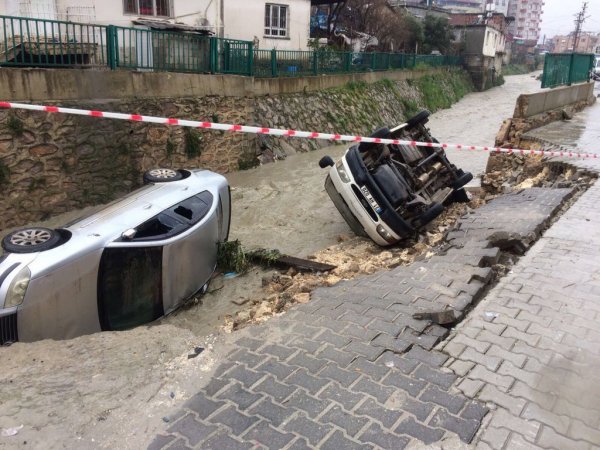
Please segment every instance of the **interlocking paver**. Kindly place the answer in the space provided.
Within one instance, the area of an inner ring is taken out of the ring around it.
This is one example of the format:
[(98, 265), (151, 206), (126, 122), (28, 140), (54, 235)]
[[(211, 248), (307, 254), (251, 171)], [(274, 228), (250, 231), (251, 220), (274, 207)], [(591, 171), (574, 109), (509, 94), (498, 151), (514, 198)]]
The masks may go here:
[[(452, 333), (447, 342), (448, 328), (411, 317), (421, 307), (438, 310), (451, 306), (461, 312), (475, 303), (492, 277), (491, 265), (499, 262), (500, 250), (492, 245), (507, 245), (506, 235), (518, 236), (528, 248), (565, 194), (543, 189), (532, 189), (498, 198), (460, 220), (445, 252), (420, 263), (358, 278), (314, 291), (310, 302), (264, 324), (234, 332), (221, 362), (215, 367), (209, 383), (184, 406), (185, 423), (180, 417), (153, 445), (195, 445), (199, 448), (308, 448), (403, 448), (418, 440), (428, 444), (454, 435), (469, 443), (489, 410), (476, 398), (478, 393), (489, 402), (512, 395), (512, 388), (524, 390), (526, 378), (537, 366), (525, 365), (553, 337), (534, 328), (560, 318), (550, 314), (535, 316), (546, 307), (535, 303), (535, 295), (545, 283), (542, 270), (519, 275), (518, 280), (504, 284), (511, 295), (497, 296), (498, 304), (466, 320), (473, 325)], [(499, 408), (490, 422), (494, 430), (513, 430), (533, 445), (542, 422), (528, 421)], [(566, 430), (591, 434), (588, 424), (580, 421), (578, 427)], [(510, 410), (530, 399), (529, 393), (517, 397)], [(494, 312), (497, 320), (487, 321), (485, 311)], [(589, 326), (584, 331), (592, 340), (597, 337)], [(503, 411), (507, 417), (501, 424), (495, 417)], [(571, 341), (561, 344), (560, 350), (572, 348)], [(534, 361), (547, 363), (547, 352)], [(481, 445), (496, 446), (495, 442), (481, 441)], [(188, 427), (199, 424), (195, 435)], [(430, 349), (442, 340), (439, 350)], [(548, 262), (548, 254), (539, 260)], [(593, 295), (584, 290), (581, 295)]]

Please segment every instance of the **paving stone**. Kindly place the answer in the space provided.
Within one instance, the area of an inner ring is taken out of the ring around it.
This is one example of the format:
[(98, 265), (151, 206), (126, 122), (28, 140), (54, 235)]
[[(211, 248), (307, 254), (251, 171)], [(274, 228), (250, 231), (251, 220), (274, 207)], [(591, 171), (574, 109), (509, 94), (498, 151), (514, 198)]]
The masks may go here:
[(325, 410), (329, 403), (328, 402), (309, 395), (301, 389), (299, 389), (290, 397), (284, 402), (284, 405), (298, 409), (302, 411), (312, 418), (316, 418), (321, 412)]
[(379, 404), (375, 400), (368, 398), (353, 411), (357, 414), (370, 417), (382, 423), (387, 428), (391, 428), (398, 420), (401, 416), (402, 412), (397, 410), (389, 409)]
[(240, 382), (245, 386), (249, 388), (257, 382), (264, 377), (264, 374), (248, 369), (242, 365), (235, 365), (227, 374), (230, 378), (234, 378)]
[(261, 421), (246, 433), (243, 437), (244, 440), (259, 444), (273, 450), (277, 450), (283, 448), (296, 437), (290, 433), (283, 433), (277, 430), (264, 421)]
[(390, 449), (401, 450), (405, 448), (408, 444), (410, 442), (408, 438), (404, 436), (399, 436), (385, 431), (377, 424), (371, 424), (367, 429), (366, 428), (357, 439), (362, 442), (371, 443), (383, 449)]
[(255, 391), (265, 393), (269, 395), (274, 398), (277, 402), (281, 403), (284, 399), (291, 395), (296, 389), (296, 387), (281, 383), (277, 381), (272, 376), (268, 376), (252, 389)]
[(420, 424), (410, 417), (401, 422), (399, 426), (396, 428), (395, 432), (399, 434), (405, 434), (418, 439), (426, 444), (430, 444), (440, 440), (444, 434), (444, 431), (440, 429), (436, 429)]
[(287, 423), (284, 427), (285, 431), (296, 433), (307, 439), (309, 443), (315, 446), (332, 430), (332, 426), (320, 424), (308, 418), (302, 416), (298, 416)]
[(554, 448), (574, 450), (590, 450), (590, 444), (581, 440), (575, 440), (559, 434), (554, 431), (551, 427), (543, 426), (536, 444), (544, 448)]
[(218, 393), (222, 389), (230, 383), (230, 380), (225, 380), (217, 378), (211, 378), (207, 384), (202, 390), (207, 396), (211, 397)]
[(373, 363), (369, 361), (364, 358), (359, 357), (350, 365), (348, 369), (361, 374), (367, 374), (371, 378), (376, 381), (380, 381), (391, 370), (387, 366)]
[(342, 449), (355, 450), (364, 450), (371, 449), (374, 447), (369, 444), (360, 444), (349, 439), (345, 437), (341, 431), (335, 431), (324, 443), (319, 446), (322, 450), (338, 450)]
[(367, 394), (377, 399), (380, 403), (384, 403), (390, 396), (394, 391), (394, 389), (377, 383), (365, 377), (363, 377), (358, 381), (350, 388), (352, 391)]
[(486, 353), (486, 356), (491, 357), (495, 357), (500, 359), (509, 361), (515, 366), (519, 368), (523, 367), (527, 358), (526, 356), (515, 352), (516, 352), (516, 343), (512, 351), (508, 351), (498, 346), (494, 345), (490, 346), (490, 347)]
[[(279, 427), (289, 419), (295, 412), (293, 409), (275, 404), (270, 399), (266, 398), (261, 402), (248, 409), (248, 413), (254, 415), (258, 414), (259, 415), (266, 419), (277, 427)], [(296, 406), (293, 404), (287, 404), (290, 406)], [(315, 416), (319, 413), (315, 414)]]
[(289, 446), (288, 446), (287, 450), (312, 450), (315, 448), (310, 446), (309, 445), (306, 439), (302, 438), (298, 438)]
[(505, 445), (511, 433), (508, 429), (504, 428), (497, 428), (490, 426), (483, 428), (480, 438), (489, 444), (491, 448), (500, 450), (506, 448)]
[(500, 365), (502, 361), (500, 358), (492, 356), (488, 354), (484, 354), (480, 353), (474, 349), (469, 347), (464, 350), (464, 352), (460, 355), (460, 359), (470, 361), (485, 366), (489, 370), (493, 372), (497, 370)]
[(480, 380), (493, 385), (504, 391), (508, 391), (514, 382), (514, 378), (510, 376), (506, 376), (495, 373), (488, 370), (484, 367), (480, 365), (476, 365), (468, 374), (468, 378), (473, 379)]
[(448, 358), (448, 356), (436, 351), (427, 351), (418, 346), (413, 346), (410, 351), (406, 353), (406, 358), (413, 359), (420, 361), (435, 367), (440, 367)]
[(250, 351), (244, 348), (240, 348), (227, 357), (232, 361), (239, 362), (245, 364), (248, 368), (253, 368), (265, 360), (264, 356), (250, 352)]
[(309, 374), (305, 369), (299, 369), (287, 378), (286, 381), (287, 384), (296, 385), (305, 388), (309, 393), (315, 394), (325, 386), (329, 383), (329, 380), (318, 378)]
[(425, 382), (408, 377), (401, 374), (397, 372), (390, 372), (382, 382), (383, 384), (388, 385), (394, 386), (400, 388), (404, 390), (414, 397), (418, 396), (421, 391), (422, 391), (426, 384)]
[(418, 360), (406, 358), (405, 355), (399, 355), (394, 353), (390, 351), (386, 351), (377, 359), (376, 364), (383, 365), (388, 368), (393, 368), (402, 372), (407, 375), (411, 373), (419, 364)]
[(470, 403), (469, 401), (460, 414), (463, 419), (472, 419), (481, 422), (482, 418), (490, 411), (483, 403), (476, 401), (471, 401)]
[[(566, 434), (569, 438), (580, 440), (584, 440), (588, 442), (597, 446), (600, 446), (600, 430), (596, 427), (591, 427), (577, 420), (571, 420), (571, 426)], [(564, 420), (566, 416), (559, 416)], [(558, 430), (555, 428), (556, 432)]]
[(322, 347), (323, 343), (319, 342), (303, 337), (297, 337), (289, 344), (292, 346), (301, 349), (310, 354), (315, 354), (318, 350), (318, 349)]
[(425, 364), (421, 364), (414, 373), (414, 376), (419, 379), (424, 380), (437, 385), (447, 390), (454, 382), (457, 378), (457, 376), (451, 373), (445, 373), (438, 370), (434, 369), (429, 366)]
[(281, 381), (288, 377), (292, 373), (297, 369), (295, 367), (291, 367), (285, 364), (278, 362), (275, 358), (270, 358), (255, 369), (259, 372), (267, 373), (274, 376)]
[(276, 344), (270, 344), (265, 346), (260, 350), (264, 353), (275, 357), (281, 360), (285, 360), (289, 358), (292, 354), (296, 353), (296, 349), (283, 346)]
[(200, 419), (205, 419), (217, 410), (222, 407), (225, 403), (221, 401), (214, 401), (207, 398), (201, 393), (199, 393), (190, 398), (185, 404), (184, 407), (196, 413)]
[(347, 389), (343, 388), (339, 386), (335, 383), (330, 383), (318, 396), (319, 398), (324, 399), (332, 400), (342, 405), (345, 409), (349, 411), (353, 409), (355, 405), (359, 403), (360, 400), (364, 398), (364, 395), (353, 392)]
[(337, 382), (342, 386), (346, 388), (356, 381), (362, 374), (349, 370), (343, 369), (339, 367), (335, 364), (329, 364), (321, 370), (322, 371), (318, 374), (320, 378), (327, 378)]
[(498, 428), (502, 427), (520, 434), (530, 441), (534, 442), (541, 425), (536, 421), (524, 419), (513, 415), (503, 409), (497, 409), (493, 414), (490, 423), (491, 426)]
[(214, 435), (202, 444), (202, 449), (211, 450), (249, 450), (254, 446), (250, 443), (241, 442), (227, 435), (224, 431), (223, 433), (218, 433)]
[(313, 357), (304, 352), (298, 352), (286, 362), (293, 366), (298, 366), (306, 369), (310, 372), (314, 374), (320, 371), (327, 363), (327, 361), (323, 359)]
[(259, 349), (264, 343), (264, 341), (247, 337), (242, 337), (242, 338), (236, 341), (235, 343), (237, 346), (241, 346), (246, 348), (252, 351), (255, 351)]
[(456, 360), (450, 364), (449, 368), (457, 375), (461, 377), (463, 377), (474, 367), (474, 363), (468, 361)]
[(468, 419), (464, 419), (454, 416), (443, 410), (438, 410), (429, 422), (429, 425), (434, 427), (443, 428), (458, 434), (462, 441), (469, 443), (471, 442), (479, 426), (480, 422), (476, 420)]
[(244, 410), (255, 403), (259, 401), (262, 397), (245, 389), (238, 383), (232, 383), (228, 388), (224, 390), (216, 397), (223, 400), (228, 400), (236, 405), (240, 410)]
[(407, 351), (412, 345), (412, 343), (402, 338), (396, 338), (389, 335), (385, 333), (381, 333), (372, 340), (371, 343), (372, 346), (381, 347), (387, 350), (391, 350), (397, 353), (403, 353)]
[(335, 349), (332, 345), (325, 345), (324, 348), (316, 355), (321, 359), (325, 359), (336, 363), (343, 368), (347, 366), (357, 357), (351, 353), (346, 352)]
[(514, 416), (519, 416), (523, 410), (524, 407), (527, 402), (523, 399), (503, 392), (498, 389), (493, 385), (487, 384), (483, 388), (479, 393), (479, 400), (488, 401), (500, 406), (510, 411)]
[(552, 427), (557, 432), (561, 434), (567, 434), (571, 421), (568, 417), (559, 415), (544, 409), (533, 403), (528, 403), (521, 415), (524, 419), (533, 420)]
[(345, 412), (341, 407), (334, 405), (319, 418), (319, 422), (324, 423), (328, 423), (336, 425), (344, 430), (347, 435), (354, 437), (369, 421), (368, 419)]
[(161, 450), (166, 447), (176, 439), (176, 437), (172, 435), (168, 436), (162, 435), (157, 435), (151, 443), (148, 448), (148, 450)]
[(168, 447), (169, 450), (188, 450), (192, 448), (193, 447), (188, 446), (185, 440), (181, 438), (180, 438), (171, 443)]
[(458, 413), (464, 405), (466, 401), (465, 397), (450, 394), (435, 387), (430, 385), (422, 393), (419, 399), (426, 402), (432, 402), (444, 407), (453, 413)]
[(251, 417), (237, 411), (235, 407), (229, 406), (211, 417), (210, 420), (212, 423), (225, 425), (230, 428), (235, 435), (239, 435), (243, 433), (255, 423), (259, 419), (256, 417)]

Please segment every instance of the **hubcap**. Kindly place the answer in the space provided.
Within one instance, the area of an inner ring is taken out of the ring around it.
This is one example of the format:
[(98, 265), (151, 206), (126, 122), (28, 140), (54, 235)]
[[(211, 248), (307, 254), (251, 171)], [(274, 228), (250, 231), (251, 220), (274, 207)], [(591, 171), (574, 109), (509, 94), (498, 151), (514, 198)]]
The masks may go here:
[(48, 230), (40, 229), (26, 229), (17, 232), (11, 236), (10, 241), (12, 244), (20, 246), (32, 246), (41, 244), (47, 242), (51, 238), (51, 234)]
[(162, 168), (157, 168), (159, 169), (153, 169), (149, 171), (149, 174), (154, 177), (159, 178), (167, 179), (169, 178), (173, 178), (177, 176), (177, 172), (175, 170)]

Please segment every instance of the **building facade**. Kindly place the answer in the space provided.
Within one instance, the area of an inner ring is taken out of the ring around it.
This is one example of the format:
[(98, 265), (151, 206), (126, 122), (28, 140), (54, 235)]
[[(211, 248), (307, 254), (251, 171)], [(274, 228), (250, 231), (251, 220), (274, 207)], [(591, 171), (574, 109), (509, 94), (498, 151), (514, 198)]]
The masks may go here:
[(507, 16), (514, 17), (515, 20), (509, 25), (509, 32), (516, 41), (530, 42), (537, 43), (540, 37), (541, 25), (541, 19), (543, 11), (544, 0), (510, 0), (508, 7), (508, 11)]
[(574, 39), (575, 41), (574, 33), (570, 33), (569, 35), (562, 35), (554, 36), (551, 40), (552, 46), (551, 51), (557, 53), (575, 52), (584, 53), (591, 53), (600, 54), (600, 33), (582, 32), (578, 41), (577, 48), (574, 48)]
[(309, 38), (310, 20), (310, 0), (286, 0), (275, 2), (260, 0), (149, 0), (0, 0), (0, 15), (27, 17), (52, 20), (59, 20), (145, 29), (153, 26), (152, 22), (166, 22), (185, 26), (221, 37), (250, 41), (254, 41), (256, 47), (263, 49), (273, 49), (306, 50)]

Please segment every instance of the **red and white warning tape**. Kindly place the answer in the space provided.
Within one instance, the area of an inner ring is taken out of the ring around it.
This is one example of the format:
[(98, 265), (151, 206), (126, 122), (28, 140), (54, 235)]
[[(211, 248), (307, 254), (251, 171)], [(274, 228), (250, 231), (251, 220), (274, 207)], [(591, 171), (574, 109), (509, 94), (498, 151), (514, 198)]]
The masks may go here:
[(587, 158), (598, 158), (599, 154), (564, 151), (531, 150), (444, 143), (437, 143), (377, 138), (358, 136), (304, 131), (250, 126), (234, 124), (229, 124), (140, 115), (109, 112), (39, 105), (5, 102), (0, 101), (0, 108), (13, 109), (21, 109), (54, 113), (58, 113), (143, 122), (161, 124), (225, 131), (258, 134), (337, 141), (360, 142), (405, 145), (414, 145), (443, 148), (501, 153), (558, 157)]

